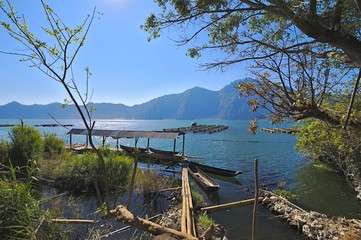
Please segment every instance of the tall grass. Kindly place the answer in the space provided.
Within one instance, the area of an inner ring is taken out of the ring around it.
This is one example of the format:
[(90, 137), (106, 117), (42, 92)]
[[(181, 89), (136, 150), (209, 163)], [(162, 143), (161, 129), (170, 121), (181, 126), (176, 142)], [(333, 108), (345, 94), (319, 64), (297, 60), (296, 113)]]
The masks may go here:
[(16, 178), (17, 169), (12, 167), (11, 168), (10, 174), (1, 176), (0, 181), (0, 233), (1, 239), (65, 239), (64, 232), (60, 230), (58, 225), (53, 224), (48, 221), (53, 215), (51, 211), (42, 209), (41, 199), (35, 199), (34, 178), (32, 174), (35, 172), (35, 164), (33, 164), (25, 167), (25, 171), (29, 174), (26, 180), (21, 181)]
[[(96, 154), (92, 153), (86, 153), (82, 155), (69, 155), (67, 159), (63, 159), (59, 166), (55, 168), (52, 174), (56, 185), (61, 188), (70, 189), (74, 191), (94, 191), (94, 181), (96, 181), (100, 189), (104, 189), (104, 185), (101, 168)], [(109, 179), (109, 184), (111, 188), (116, 189), (114, 188), (124, 187), (127, 183), (129, 176), (132, 160), (131, 158), (125, 156), (121, 156), (110, 153), (111, 154), (105, 155), (104, 159)]]

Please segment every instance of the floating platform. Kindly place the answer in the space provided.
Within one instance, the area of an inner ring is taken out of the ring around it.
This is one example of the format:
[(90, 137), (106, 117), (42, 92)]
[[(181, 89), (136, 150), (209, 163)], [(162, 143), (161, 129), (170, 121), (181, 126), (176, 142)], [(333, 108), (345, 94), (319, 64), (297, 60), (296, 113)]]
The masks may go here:
[(298, 133), (299, 131), (298, 129), (290, 128), (266, 128), (262, 127), (261, 130), (268, 133), (280, 133), (291, 134)]
[(168, 132), (178, 132), (185, 133), (189, 132), (194, 133), (208, 133), (210, 134), (223, 131), (229, 128), (227, 127), (229, 126), (221, 125), (193, 125), (189, 127), (171, 128), (167, 129), (163, 129), (163, 131)]

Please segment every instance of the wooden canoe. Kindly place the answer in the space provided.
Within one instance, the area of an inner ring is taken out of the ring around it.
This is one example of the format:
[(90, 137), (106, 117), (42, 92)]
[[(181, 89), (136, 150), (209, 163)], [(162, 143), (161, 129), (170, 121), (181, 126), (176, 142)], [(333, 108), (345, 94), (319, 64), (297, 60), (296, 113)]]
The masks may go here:
[(120, 148), (129, 153), (134, 153), (135, 148), (136, 149), (140, 151), (141, 152), (145, 152), (149, 150), (146, 148), (136, 148), (128, 146), (120, 145), (119, 146)]
[(195, 165), (200, 169), (205, 172), (214, 174), (227, 177), (233, 177), (237, 175), (242, 173), (242, 171), (238, 171), (223, 169), (206, 165), (195, 162), (191, 162)]
[(188, 170), (190, 174), (199, 185), (205, 189), (211, 191), (217, 191), (220, 187), (221, 186), (209, 177), (203, 172), (195, 165), (192, 163), (188, 163)]
[(153, 148), (149, 148), (150, 151), (157, 154), (170, 155), (174, 155), (179, 154), (179, 152), (175, 152), (171, 151), (161, 150)]

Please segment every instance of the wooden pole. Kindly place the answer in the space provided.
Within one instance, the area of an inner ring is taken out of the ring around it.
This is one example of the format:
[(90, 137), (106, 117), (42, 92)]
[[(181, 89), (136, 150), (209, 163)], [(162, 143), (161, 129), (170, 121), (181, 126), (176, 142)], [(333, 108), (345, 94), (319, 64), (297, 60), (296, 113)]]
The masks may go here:
[[(243, 200), (234, 202), (217, 205), (204, 207), (200, 208), (200, 211), (205, 211), (209, 212), (216, 211), (224, 210), (232, 208), (246, 206), (254, 203), (255, 198), (253, 198), (251, 199)], [(259, 197), (258, 200), (258, 202), (260, 202), (264, 199), (263, 197)]]
[[(252, 240), (255, 240), (256, 238), (256, 227), (257, 213), (258, 201), (254, 201), (253, 215), (252, 226)], [(255, 199), (258, 199), (259, 192), (258, 185), (258, 159), (255, 159), (254, 166), (254, 172), (255, 190)]]
[(176, 139), (174, 139), (173, 150), (173, 154), (175, 154), (176, 148)]
[(186, 172), (188, 171), (186, 167), (184, 166), (183, 165), (182, 174), (182, 210), (181, 227), (181, 232), (183, 233), (187, 233), (186, 220), (186, 210), (185, 212), (186, 207), (185, 188), (185, 184)]
[(79, 224), (89, 224), (94, 223), (97, 221), (95, 220), (91, 220), (75, 219), (50, 219), (49, 221), (53, 223), (62, 223)]
[(182, 148), (182, 156), (184, 156), (185, 152), (185, 133), (183, 133), (183, 137)]

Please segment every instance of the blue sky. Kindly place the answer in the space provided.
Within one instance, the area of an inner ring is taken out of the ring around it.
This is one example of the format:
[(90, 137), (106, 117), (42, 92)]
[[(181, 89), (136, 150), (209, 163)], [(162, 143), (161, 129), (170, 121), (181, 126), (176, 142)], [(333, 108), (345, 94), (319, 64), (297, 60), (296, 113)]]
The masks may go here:
[[(178, 46), (171, 40), (178, 33), (166, 32), (162, 34), (161, 38), (148, 42), (146, 33), (140, 29), (140, 25), (144, 23), (146, 18), (150, 13), (160, 11), (152, 0), (65, 0), (60, 1), (48, 0), (47, 2), (54, 9), (67, 25), (76, 26), (96, 7), (98, 11), (102, 13), (101, 18), (94, 21), (86, 42), (77, 58), (74, 66), (76, 79), (83, 79), (84, 68), (89, 67), (93, 75), (90, 81), (90, 86), (94, 91), (92, 102), (103, 102), (122, 103), (130, 106), (143, 103), (159, 96), (175, 93), (179, 93), (196, 86), (202, 87), (212, 90), (218, 90), (235, 80), (249, 77), (243, 66), (235, 66), (222, 73), (216, 70), (206, 71), (200, 71), (198, 64), (217, 58), (219, 53), (208, 53), (207, 57), (196, 60), (186, 56), (187, 48)], [(37, 69), (28, 67), (28, 63), (19, 62), (19, 57), (0, 54), (1, 74), (1, 85), (0, 106), (14, 100), (24, 104), (44, 104), (54, 102), (62, 102), (67, 96), (61, 85), (47, 77)], [(29, 29), (36, 31), (44, 24), (44, 16), (39, 0), (11, 0), (18, 13), (23, 13), (29, 22)], [(1, 29), (0, 34), (0, 51), (11, 51), (22, 48)]]

